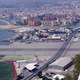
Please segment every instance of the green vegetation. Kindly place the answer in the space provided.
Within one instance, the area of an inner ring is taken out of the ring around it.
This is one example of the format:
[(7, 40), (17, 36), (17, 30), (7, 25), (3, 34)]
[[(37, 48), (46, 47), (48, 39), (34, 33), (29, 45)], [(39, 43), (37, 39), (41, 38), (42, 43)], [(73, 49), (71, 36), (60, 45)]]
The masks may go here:
[(8, 61), (21, 60), (32, 60), (33, 58), (33, 56), (23, 55), (8, 55), (6, 56), (5, 56), (1, 58), (0, 57), (0, 61)]
[(74, 64), (74, 68), (73, 75), (67, 75), (65, 79), (66, 80), (78, 80), (78, 77), (80, 73), (80, 55), (76, 55), (74, 59), (73, 60)]
[(76, 57), (74, 59), (74, 69), (75, 67), (74, 71), (73, 76), (74, 74), (73, 79), (76, 80), (77, 80), (80, 72), (80, 55), (76, 55)]
[(12, 80), (12, 65), (5, 63), (0, 62), (0, 80)]
[(63, 80), (74, 80), (72, 76), (69, 74), (67, 74), (65, 79)]

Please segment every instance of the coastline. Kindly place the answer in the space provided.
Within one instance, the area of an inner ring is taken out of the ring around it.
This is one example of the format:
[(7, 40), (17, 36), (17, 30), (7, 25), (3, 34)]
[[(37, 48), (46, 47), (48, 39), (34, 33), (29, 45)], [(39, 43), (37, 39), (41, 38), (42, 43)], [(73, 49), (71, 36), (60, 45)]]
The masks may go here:
[(10, 30), (16, 28), (16, 26), (14, 25), (0, 25), (0, 30)]

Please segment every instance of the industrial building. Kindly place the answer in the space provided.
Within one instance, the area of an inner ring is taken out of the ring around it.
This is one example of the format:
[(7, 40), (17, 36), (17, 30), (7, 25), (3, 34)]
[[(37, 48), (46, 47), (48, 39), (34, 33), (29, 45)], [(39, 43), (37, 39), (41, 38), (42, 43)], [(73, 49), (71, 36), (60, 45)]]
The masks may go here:
[(60, 70), (64, 71), (70, 67), (71, 67), (71, 66), (73, 63), (71, 58), (69, 57), (62, 57), (58, 59), (54, 62), (55, 63), (50, 64), (49, 68), (54, 69), (52, 70), (56, 69), (54, 70)]
[(6, 62), (0, 62), (0, 80), (16, 80), (17, 75), (16, 72), (14, 62), (10, 61)]

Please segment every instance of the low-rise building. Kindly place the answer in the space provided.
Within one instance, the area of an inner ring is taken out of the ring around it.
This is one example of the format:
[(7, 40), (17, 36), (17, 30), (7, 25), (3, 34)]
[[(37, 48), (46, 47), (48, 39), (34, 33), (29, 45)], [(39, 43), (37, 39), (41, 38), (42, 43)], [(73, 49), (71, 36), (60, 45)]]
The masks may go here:
[(0, 80), (16, 80), (16, 78), (17, 76), (15, 67), (14, 62), (0, 62)]
[(34, 18), (30, 18), (32, 19), (28, 19), (27, 22), (29, 26), (40, 26), (41, 25), (41, 21)]
[(73, 63), (71, 58), (69, 57), (62, 57), (56, 60), (56, 61), (51, 64), (50, 64), (49, 68), (54, 69), (52, 70), (56, 69), (54, 70), (60, 70), (64, 71), (70, 67), (71, 67)]

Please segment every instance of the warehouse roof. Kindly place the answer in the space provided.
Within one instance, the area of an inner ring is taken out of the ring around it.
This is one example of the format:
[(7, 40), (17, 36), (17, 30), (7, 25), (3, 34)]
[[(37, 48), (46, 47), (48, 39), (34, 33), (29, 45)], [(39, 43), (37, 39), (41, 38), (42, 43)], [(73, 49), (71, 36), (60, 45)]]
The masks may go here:
[(58, 59), (49, 66), (51, 66), (55, 65), (63, 67), (73, 61), (72, 60), (70, 57), (62, 57)]
[(28, 70), (32, 70), (36, 68), (36, 66), (34, 66), (38, 63), (30, 63), (25, 66)]

